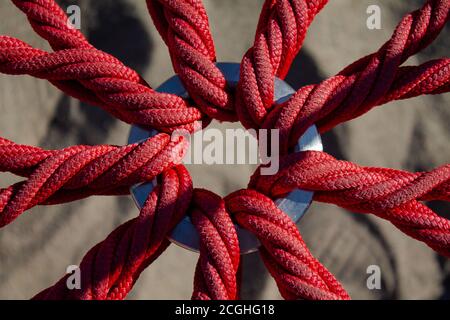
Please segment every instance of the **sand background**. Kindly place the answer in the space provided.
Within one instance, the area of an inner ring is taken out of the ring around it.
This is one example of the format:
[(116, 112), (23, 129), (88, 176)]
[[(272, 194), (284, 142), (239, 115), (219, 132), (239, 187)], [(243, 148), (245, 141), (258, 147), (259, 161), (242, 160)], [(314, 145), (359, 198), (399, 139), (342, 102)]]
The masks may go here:
[[(351, 213), (333, 206), (314, 204), (298, 226), (313, 254), (338, 277), (354, 299), (448, 299), (450, 291), (450, 263), (437, 256), (426, 246), (405, 236), (388, 223), (373, 217)], [(67, 266), (79, 263), (85, 252), (117, 226), (139, 213), (129, 197), (96, 197), (61, 206), (34, 208), (0, 231), (0, 299), (28, 298), (58, 280), (64, 273)], [(338, 127), (323, 137), (326, 151), (341, 159), (347, 159), (363, 165), (382, 166), (411, 170), (427, 170), (450, 161), (450, 94), (432, 97), (422, 97), (383, 106), (356, 120)], [(101, 110), (83, 104), (62, 94), (47, 82), (29, 77), (13, 77), (0, 75), (0, 135), (19, 143), (55, 148), (78, 144), (126, 144), (129, 125), (116, 120)], [(422, 0), (337, 0), (331, 2), (315, 20), (310, 30), (303, 50), (296, 60), (287, 80), (295, 89), (307, 83), (315, 83), (334, 74), (354, 60), (375, 50), (388, 39), (395, 25), (404, 14), (422, 5)], [(114, 55), (139, 72), (154, 88), (173, 74), (167, 50), (151, 22), (143, 0), (65, 0), (61, 5), (78, 4), (82, 9), (82, 30), (94, 45)], [(262, 0), (206, 0), (205, 5), (209, 15), (219, 61), (238, 62), (252, 42)], [(198, 255), (174, 245), (143, 273), (131, 294), (129, 299), (188, 299), (192, 290), (192, 276)], [(253, 168), (246, 166), (189, 166), (196, 186), (208, 188), (222, 195), (246, 186)], [(242, 299), (280, 299), (274, 282), (268, 275), (257, 254), (244, 256), (244, 283), (242, 287)], [(0, 33), (20, 38), (34, 46), (49, 50), (48, 44), (33, 33), (23, 14), (8, 1), (0, 1)], [(450, 55), (449, 42), (450, 26), (448, 26), (434, 44), (407, 62), (415, 64), (431, 59)], [(366, 286), (366, 267), (372, 264), (380, 265), (382, 273), (382, 290), (368, 290)], [(366, 29), (366, 8), (373, 3), (382, 8), (382, 30)], [(449, 205), (433, 202), (432, 207), (442, 214), (450, 214)], [(17, 180), (9, 174), (0, 174), (0, 188)], [(234, 125), (215, 125), (223, 129)]]

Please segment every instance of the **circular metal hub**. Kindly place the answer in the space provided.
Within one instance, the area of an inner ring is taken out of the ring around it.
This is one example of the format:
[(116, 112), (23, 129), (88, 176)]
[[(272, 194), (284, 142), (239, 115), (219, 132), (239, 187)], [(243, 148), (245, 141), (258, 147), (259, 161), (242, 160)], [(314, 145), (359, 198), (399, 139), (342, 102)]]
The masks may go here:
[[(294, 222), (298, 222), (306, 212), (312, 200), (313, 194), (312, 192), (296, 189), (283, 198), (275, 201), (278, 207), (287, 214)], [(185, 216), (181, 222), (175, 227), (169, 239), (173, 242), (185, 248), (195, 251), (199, 251), (199, 238), (196, 230), (189, 216)], [(297, 152), (310, 150), (319, 151), (323, 150), (321, 139), (316, 127), (312, 125), (299, 140), (294, 151)], [(241, 254), (251, 253), (258, 250), (260, 245), (257, 239), (247, 231), (236, 226), (241, 250)], [(155, 178), (152, 182), (136, 185), (131, 188), (131, 193), (136, 204), (140, 210), (157, 182)], [(156, 91), (161, 92), (174, 94), (184, 98), (189, 98), (188, 94), (177, 75), (164, 82)], [(228, 85), (232, 87), (237, 85), (239, 78), (240, 70), (240, 65), (236, 63), (218, 63), (217, 66), (223, 73), (227, 81)], [(279, 104), (287, 100), (295, 92), (294, 89), (281, 79), (275, 78), (275, 102)], [(128, 143), (134, 143), (145, 140), (157, 134), (156, 130), (147, 131), (137, 126), (132, 126), (130, 133)]]

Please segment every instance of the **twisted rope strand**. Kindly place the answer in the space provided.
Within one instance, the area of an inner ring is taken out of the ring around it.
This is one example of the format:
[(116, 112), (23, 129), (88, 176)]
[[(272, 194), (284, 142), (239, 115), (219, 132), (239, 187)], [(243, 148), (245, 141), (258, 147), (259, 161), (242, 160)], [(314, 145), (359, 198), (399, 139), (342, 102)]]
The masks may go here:
[(293, 146), (306, 130), (313, 124), (317, 124), (322, 132), (330, 129), (341, 122), (348, 121), (365, 113), (377, 105), (385, 103), (394, 98), (399, 99), (407, 98), (422, 94), (429, 94), (446, 92), (449, 88), (450, 70), (448, 58), (427, 63), (415, 68), (399, 69), (400, 65), (411, 56), (431, 43), (437, 36), (450, 18), (450, 0), (428, 0), (422, 8), (405, 16), (396, 29), (391, 39), (383, 45), (378, 52), (361, 59), (351, 65), (335, 76), (328, 79), (317, 85), (309, 85), (302, 88), (281, 106), (274, 109), (272, 114), (267, 117), (263, 128), (280, 128), (283, 132), (285, 140), (289, 141), (289, 146)]
[[(54, 85), (64, 92), (85, 102), (101, 107), (114, 116), (128, 123), (134, 123), (168, 132), (178, 129), (186, 129), (192, 132), (199, 128), (198, 122), (202, 117), (199, 111), (191, 107), (181, 98), (171, 94), (163, 94), (155, 91), (133, 70), (123, 65), (120, 61), (101, 51), (94, 48), (80, 32), (69, 25), (67, 16), (54, 0), (13, 0), (14, 4), (26, 14), (29, 21), (35, 31), (49, 42), (58, 55), (64, 65), (59, 71), (74, 75), (68, 79), (49, 79), (42, 76), (35, 76), (49, 80)], [(0, 37), (0, 55), (5, 55), (9, 57), (8, 51), (14, 51), (18, 59), (22, 54), (26, 60), (33, 58), (25, 54), (34, 54), (41, 57), (35, 62), (37, 66), (47, 53), (36, 49), (32, 51), (30, 46), (18, 40), (7, 37)], [(70, 64), (70, 58), (65, 55), (80, 54), (88, 60), (74, 61)], [(5, 62), (0, 57), (0, 64), (9, 62), (8, 57)], [(17, 74), (13, 69), (4, 73)], [(169, 109), (170, 113), (160, 111), (164, 108)], [(49, 58), (59, 59), (50, 54)], [(110, 74), (111, 69), (118, 71)], [(30, 74), (25, 71), (19, 74)]]
[[(419, 10), (415, 11), (410, 14), (405, 16), (396, 29), (393, 36), (378, 52), (361, 59), (344, 69), (341, 74), (346, 76), (360, 72), (362, 74), (360, 84), (362, 80), (370, 81), (367, 77), (367, 72), (371, 72), (371, 65), (376, 64), (376, 74), (369, 94), (363, 95), (366, 100), (363, 106), (359, 107), (356, 105), (350, 106), (351, 102), (341, 105), (326, 117), (320, 121), (319, 126), (324, 128), (321, 131), (328, 130), (342, 122), (350, 120), (360, 116), (379, 104), (383, 100), (383, 96), (389, 92), (389, 88), (393, 83), (399, 66), (403, 63), (410, 57), (430, 45), (439, 34), (450, 18), (450, 1), (446, 0), (430, 0)], [(450, 75), (449, 76), (448, 58), (446, 66), (441, 66), (442, 70), (436, 69), (445, 75), (444, 80), (448, 83)], [(357, 85), (354, 90), (361, 87)]]
[(284, 212), (279, 209), (271, 199), (253, 190), (236, 191), (225, 199), (227, 209), (240, 225), (254, 234), (261, 242), (260, 252), (264, 262), (276, 282), (283, 297), (287, 299), (349, 299), (348, 295), (333, 275), (314, 258), (307, 248), (295, 224)]
[(137, 124), (168, 132), (178, 129), (186, 129), (192, 131), (199, 127), (197, 121), (201, 119), (201, 113), (196, 109), (188, 106), (183, 99), (174, 95), (156, 92), (141, 83), (141, 78), (137, 73), (126, 67), (119, 61), (110, 55), (95, 49), (73, 49), (63, 50), (52, 53), (33, 48), (27, 44), (15, 38), (0, 36), (0, 72), (13, 75), (26, 74), (39, 78), (49, 80), (54, 84), (60, 81), (75, 80), (96, 94), (103, 102), (102, 107), (125, 122)]
[[(54, 0), (11, 0), (17, 7), (26, 14), (29, 22), (36, 33), (48, 41), (52, 48), (56, 51), (64, 49), (73, 49), (78, 48), (93, 49), (93, 47), (87, 40), (81, 32), (70, 25), (69, 20), (64, 12)], [(103, 102), (90, 90), (82, 86), (79, 82), (70, 80), (64, 81), (51, 82), (60, 90), (80, 100), (89, 104), (101, 107), (107, 109)], [(111, 114), (116, 115), (113, 110), (108, 110)]]
[(69, 275), (65, 276), (53, 286), (46, 289), (33, 298), (38, 300), (71, 299), (96, 300), (122, 300), (127, 296), (142, 271), (151, 263), (166, 249), (169, 244), (166, 236), (180, 220), (185, 213), (190, 202), (192, 191), (192, 182), (186, 168), (180, 165), (166, 171), (162, 174), (161, 186), (157, 186), (148, 197), (138, 217), (123, 224), (111, 233), (106, 239), (95, 246), (85, 255), (80, 265), (81, 288), (69, 290), (66, 283)]
[(242, 59), (240, 77), (236, 94), (236, 109), (240, 122), (247, 128), (258, 128), (266, 116), (274, 101), (274, 76), (284, 78), (293, 60), (301, 48), (308, 29), (314, 18), (328, 2), (327, 0), (315, 0), (311, 1), (301, 0), (266, 0), (260, 17), (253, 47), (249, 49)]
[(193, 199), (190, 210), (193, 223), (197, 229), (200, 239), (200, 255), (195, 272), (194, 283), (194, 291), (191, 299), (200, 300), (234, 300), (238, 298), (238, 292), (236, 276), (239, 266), (240, 252), (237, 234), (234, 224), (225, 209), (225, 204), (222, 198), (206, 190), (195, 189)]
[(36, 33), (49, 42), (50, 46), (56, 51), (64, 49), (74, 49), (79, 48), (92, 49), (93, 47), (79, 30), (71, 26), (68, 18), (66, 14), (54, 0), (12, 0), (15, 6), (25, 13), (30, 24)]
[(340, 161), (325, 153), (321, 152), (308, 151), (294, 154), (287, 156), (280, 161), (280, 171), (274, 176), (263, 176), (257, 171), (251, 180), (250, 187), (256, 189), (272, 198), (277, 198), (296, 188), (313, 191), (315, 200), (334, 204), (353, 211), (364, 213), (371, 213), (389, 221), (408, 235), (426, 244), (442, 255), (450, 257), (450, 221), (438, 215), (418, 201), (439, 200), (450, 201), (450, 163), (428, 172), (411, 173), (392, 169), (364, 167), (345, 161)]
[(206, 12), (201, 0), (184, 0), (180, 1), (164, 0), (147, 0), (147, 7), (157, 29), (168, 47), (175, 71), (179, 76), (190, 96), (201, 110), (210, 117), (222, 121), (237, 121), (232, 96), (229, 91), (226, 80), (222, 73), (215, 65), (216, 57), (213, 41)]
[(0, 171), (9, 171), (26, 176), (27, 180), (15, 184), (5, 189), (0, 189), (0, 227), (9, 224), (25, 211), (39, 204), (51, 204), (67, 202), (87, 197), (93, 195), (105, 195), (128, 194), (129, 186), (139, 183), (150, 181), (165, 170), (181, 162), (187, 148), (187, 142), (182, 136), (172, 142), (167, 134), (160, 134), (141, 143), (129, 145), (123, 147), (109, 146), (75, 146), (60, 150), (45, 151), (39, 148), (19, 145), (5, 139), (0, 139)]

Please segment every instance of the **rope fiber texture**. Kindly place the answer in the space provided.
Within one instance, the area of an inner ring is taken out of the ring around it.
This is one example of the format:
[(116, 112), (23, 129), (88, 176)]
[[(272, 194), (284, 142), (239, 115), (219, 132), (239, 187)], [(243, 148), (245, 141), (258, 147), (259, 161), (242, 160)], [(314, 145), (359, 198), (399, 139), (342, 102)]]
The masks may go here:
[(450, 258), (450, 221), (438, 215), (418, 201), (429, 201), (433, 200), (450, 201), (450, 164), (444, 165), (429, 172), (411, 173), (393, 169), (366, 167), (362, 167), (346, 161), (339, 161), (326, 153), (310, 151), (290, 155), (284, 158), (280, 165), (280, 169), (278, 173), (272, 176), (262, 176), (257, 172), (252, 178), (250, 185), (273, 198), (280, 197), (296, 188), (314, 191), (314, 200), (335, 204), (352, 211), (364, 213), (372, 213), (391, 222), (398, 228), (405, 233), (416, 239), (424, 242), (439, 253)]
[[(274, 77), (283, 79), (301, 48), (310, 25), (326, 4), (327, 0), (265, 0), (253, 44), (242, 58), (239, 83), (233, 89), (216, 66), (216, 55), (207, 14), (201, 0), (147, 0), (147, 7), (155, 26), (168, 48), (174, 69), (189, 93), (189, 99), (154, 91), (139, 74), (114, 57), (93, 47), (78, 29), (71, 27), (63, 10), (52, 0), (11, 0), (27, 17), (33, 29), (50, 44), (53, 53), (35, 48), (18, 39), (0, 35), (0, 72), (11, 75), (27, 75), (46, 80), (67, 94), (101, 108), (125, 122), (162, 132), (146, 141), (124, 146), (72, 146), (58, 151), (17, 144), (0, 136), (0, 172), (8, 172), (23, 177), (23, 181), (0, 190), (0, 227), (5, 227), (25, 211), (37, 205), (59, 204), (99, 195), (127, 195), (131, 186), (158, 178), (158, 184), (149, 195), (138, 216), (120, 226), (85, 255), (80, 265), (81, 290), (68, 290), (69, 274), (34, 297), (34, 299), (124, 299), (144, 269), (160, 256), (169, 245), (168, 235), (181, 219), (188, 215), (199, 233), (200, 252), (194, 278), (192, 299), (239, 299), (240, 252), (236, 224), (254, 234), (261, 243), (260, 255), (285, 299), (350, 299), (349, 295), (333, 275), (310, 253), (295, 224), (273, 201), (298, 188), (314, 192), (314, 200), (334, 204), (355, 212), (375, 215), (389, 221), (406, 234), (425, 243), (441, 255), (450, 257), (450, 221), (433, 212), (424, 202), (433, 200), (450, 201), (450, 165), (446, 164), (428, 172), (412, 173), (393, 169), (362, 167), (347, 161), (338, 160), (323, 152), (288, 152), (305, 130), (314, 124), (324, 132), (388, 102), (428, 94), (441, 94), (450, 91), (450, 57), (441, 57), (417, 66), (402, 66), (408, 59), (432, 43), (450, 19), (450, 0), (427, 0), (420, 9), (404, 16), (389, 40), (377, 51), (349, 65), (336, 75), (319, 83), (302, 87), (287, 101), (278, 105), (274, 103)], [(240, 121), (245, 128), (280, 129), (280, 171), (273, 176), (260, 176), (260, 168), (254, 173), (247, 189), (235, 192), (224, 198), (205, 190), (193, 189), (189, 174), (181, 162), (189, 144), (183, 137), (171, 138), (168, 134), (179, 128), (193, 132), (214, 119), (225, 121)]]
[(196, 190), (192, 202), (191, 215), (193, 222), (197, 229), (200, 239), (200, 255), (195, 274), (194, 281), (194, 292), (192, 298), (200, 300), (232, 300), (237, 299), (238, 294), (237, 290), (236, 275), (238, 271), (240, 254), (239, 247), (238, 238), (235, 227), (231, 218), (226, 210), (224, 200), (220, 197), (207, 190)]
[(25, 211), (37, 205), (62, 203), (84, 198), (93, 195), (118, 195), (129, 194), (129, 186), (151, 180), (169, 168), (181, 162), (188, 145), (184, 137), (180, 136), (174, 141), (166, 134), (160, 134), (139, 144), (133, 144), (122, 147), (110, 146), (75, 146), (60, 150), (53, 150), (49, 151), (34, 147), (19, 145), (0, 137), (0, 172), (9, 171), (26, 177), (27, 180), (19, 182), (4, 189), (0, 189), (0, 228), (10, 223)]
[(162, 175), (162, 184), (154, 189), (146, 201), (138, 217), (123, 224), (113, 231), (106, 239), (95, 246), (85, 255), (80, 265), (81, 285), (81, 290), (69, 290), (66, 284), (68, 275), (65, 276), (53, 286), (46, 289), (33, 298), (38, 299), (74, 299), (119, 300), (124, 299), (143, 270), (157, 258), (170, 244), (166, 237), (169, 232), (182, 218), (189, 205), (192, 192), (192, 182), (188, 173), (184, 166), (177, 166), (165, 171)]

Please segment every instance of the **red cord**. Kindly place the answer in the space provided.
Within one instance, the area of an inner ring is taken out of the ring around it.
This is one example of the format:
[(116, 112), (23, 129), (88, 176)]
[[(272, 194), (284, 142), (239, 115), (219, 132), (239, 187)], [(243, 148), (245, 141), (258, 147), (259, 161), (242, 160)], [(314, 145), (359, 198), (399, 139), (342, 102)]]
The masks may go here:
[(216, 57), (213, 41), (206, 12), (201, 0), (180, 0), (175, 2), (168, 0), (146, 0), (148, 9), (155, 25), (168, 47), (174, 68), (187, 90), (190, 96), (204, 113), (210, 117), (223, 121), (237, 121), (232, 96), (228, 90), (226, 80), (222, 73), (215, 65)]
[(0, 172), (8, 171), (25, 176), (27, 180), (15, 184), (5, 189), (0, 189), (0, 228), (10, 223), (26, 210), (41, 204), (53, 204), (71, 201), (94, 195), (106, 195), (129, 194), (129, 186), (143, 182), (150, 181), (155, 177), (174, 165), (180, 163), (187, 149), (187, 141), (181, 136), (175, 141), (170, 141), (170, 137), (165, 134), (160, 134), (141, 143), (129, 145), (123, 147), (109, 146), (75, 146), (60, 150), (47, 151), (39, 148), (19, 145), (0, 137)]
[(377, 105), (385, 103), (394, 98), (401, 99), (422, 94), (442, 93), (449, 90), (450, 70), (450, 59), (444, 59), (422, 65), (416, 68), (400, 69), (400, 65), (411, 56), (430, 44), (434, 40), (450, 18), (450, 0), (429, 0), (423, 8), (408, 15), (401, 21), (390, 40), (384, 44), (378, 52), (361, 59), (346, 68), (336, 76), (328, 79), (317, 85), (311, 85), (301, 88), (289, 101), (274, 109), (272, 114), (267, 117), (264, 128), (280, 128), (283, 135), (280, 139), (288, 141), (290, 147), (295, 145), (299, 137), (312, 125), (317, 123), (321, 132), (328, 130), (342, 122), (348, 121), (365, 113)]
[(240, 81), (237, 88), (236, 109), (240, 122), (247, 128), (258, 128), (273, 105), (274, 95), (274, 77), (285, 78), (290, 66), (301, 47), (308, 29), (314, 18), (326, 4), (329, 0), (315, 0), (311, 1), (301, 0), (266, 0), (260, 17), (253, 47), (248, 50), (241, 63)]
[(260, 252), (265, 264), (276, 281), (280, 291), (285, 299), (349, 299), (348, 295), (333, 275), (312, 256), (302, 238), (295, 224), (284, 212), (279, 209), (271, 199), (253, 190), (242, 190), (229, 195), (226, 199), (226, 204), (229, 211), (242, 227), (249, 230), (257, 236), (262, 245)]
[(201, 113), (196, 109), (191, 107), (181, 98), (174, 95), (163, 93), (157, 93), (141, 82), (141, 78), (136, 72), (125, 66), (115, 58), (96, 49), (71, 49), (58, 51), (51, 53), (36, 49), (21, 41), (10, 37), (0, 36), (0, 72), (13, 75), (26, 74), (34, 76), (38, 78), (50, 80), (53, 84), (57, 84), (61, 81), (71, 81), (75, 80), (80, 84), (94, 93), (102, 102), (102, 107), (120, 119), (128, 123), (133, 123), (169, 132), (175, 129), (186, 129), (192, 131), (199, 125), (195, 122), (201, 119)]
[(418, 201), (441, 200), (450, 202), (450, 163), (428, 172), (411, 173), (393, 169), (362, 167), (346, 161), (340, 161), (325, 153), (310, 151), (285, 156), (280, 163), (280, 171), (274, 176), (262, 176), (257, 172), (252, 178), (250, 186), (273, 198), (282, 196), (296, 188), (314, 191), (314, 200), (335, 204), (352, 211), (364, 213), (372, 213), (384, 219), (388, 220), (405, 233), (416, 239), (424, 242), (439, 253), (450, 258), (450, 221), (438, 215)]
[(166, 170), (162, 175), (161, 185), (154, 189), (149, 196), (138, 217), (123, 224), (113, 231), (106, 239), (95, 246), (85, 255), (80, 265), (81, 289), (68, 290), (66, 282), (69, 275), (65, 276), (53, 286), (46, 289), (33, 298), (38, 300), (74, 299), (103, 300), (107, 299), (120, 300), (124, 299), (131, 289), (142, 271), (150, 264), (166, 249), (169, 244), (166, 236), (180, 220), (183, 216), (189, 204), (192, 193), (192, 181), (184, 166), (177, 166), (172, 169)]
[(12, 0), (13, 3), (22, 11), (26, 14), (30, 24), (36, 33), (48, 41), (52, 48), (56, 51), (64, 49), (74, 49), (78, 48), (93, 49), (94, 47), (88, 42), (84, 36), (78, 29), (70, 27), (68, 23), (68, 18), (65, 13), (54, 0)]
[[(50, 80), (54, 85), (66, 93), (88, 103), (101, 107), (124, 122), (138, 124), (161, 131), (170, 132), (176, 129), (186, 129), (192, 132), (199, 128), (198, 121), (203, 118), (197, 109), (191, 107), (182, 99), (174, 95), (157, 93), (134, 71), (106, 53), (94, 48), (79, 31), (68, 26), (68, 18), (59, 6), (52, 0), (12, 0), (15, 5), (25, 13), (33, 28), (37, 33), (47, 40), (56, 52), (52, 55), (41, 50), (35, 49), (19, 40), (8, 37), (0, 37), (0, 72), (18, 74), (31, 74), (32, 69), (27, 71), (28, 62), (32, 57), (37, 60), (30, 63), (38, 65), (42, 60), (46, 60), (46, 71), (54, 69), (67, 75), (72, 74), (69, 78), (59, 78), (56, 74), (54, 79), (46, 77), (44, 72), (40, 75), (32, 74), (37, 77)], [(12, 70), (7, 66), (12, 62)], [(4, 71), (2, 64), (6, 65)], [(20, 65), (25, 65), (23, 70)], [(168, 112), (172, 117), (167, 117)]]
[(209, 191), (197, 189), (195, 189), (190, 210), (192, 221), (196, 227), (200, 238), (200, 255), (195, 272), (194, 283), (194, 290), (192, 298), (198, 300), (234, 300), (238, 298), (236, 276), (239, 265), (240, 253), (238, 239), (235, 227), (230, 217), (225, 209), (225, 204), (222, 198)]

